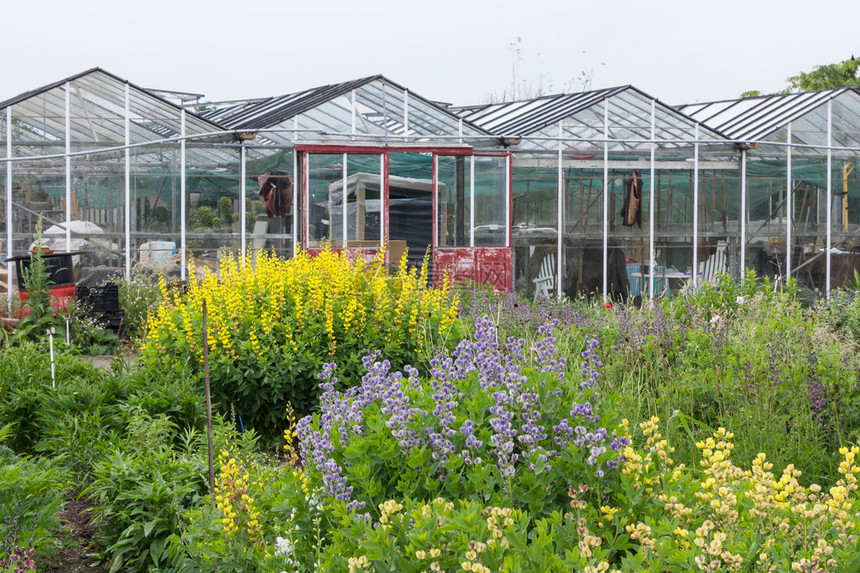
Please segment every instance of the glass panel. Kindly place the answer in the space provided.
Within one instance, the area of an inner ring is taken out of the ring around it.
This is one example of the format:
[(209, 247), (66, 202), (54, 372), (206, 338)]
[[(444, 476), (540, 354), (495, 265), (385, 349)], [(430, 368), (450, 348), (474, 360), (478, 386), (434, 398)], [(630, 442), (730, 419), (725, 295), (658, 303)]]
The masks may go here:
[[(347, 165), (347, 172), (341, 171), (341, 177), (335, 180), (329, 187), (330, 212), (331, 226), (331, 237), (334, 244), (341, 246), (348, 240), (348, 234), (343, 230), (348, 227), (348, 219), (350, 204), (349, 189), (347, 186), (347, 207), (345, 211), (344, 207), (343, 184), (345, 178), (349, 187), (348, 157), (345, 153), (342, 157), (341, 166)], [(354, 197), (352, 197), (353, 209), (354, 207)]]
[(533, 296), (538, 289), (546, 290), (550, 281), (554, 281), (555, 272), (541, 272), (555, 266), (555, 255), (557, 251), (558, 229), (557, 204), (558, 170), (544, 165), (556, 162), (554, 160), (540, 159), (536, 156), (521, 156), (513, 158), (512, 191), (513, 227), (512, 234), (514, 281), (514, 289)]
[(348, 155), (349, 176), (348, 181), (348, 199), (350, 204), (348, 229), (350, 241), (355, 241), (357, 246), (363, 247), (380, 244), (382, 224), (382, 196), (380, 182), (380, 176), (382, 165), (382, 155)]
[[(563, 170), (564, 206), (564, 252), (562, 287), (564, 294), (570, 297), (599, 292), (603, 290), (603, 215), (604, 211), (603, 198), (603, 170), (570, 166)], [(544, 263), (539, 260), (531, 260), (530, 265), (533, 273), (538, 270), (538, 279), (542, 278)], [(551, 251), (545, 251), (544, 260)], [(614, 248), (610, 253), (611, 258), (615, 253)], [(553, 205), (553, 213), (558, 209)], [(554, 251), (550, 258), (554, 261)]]
[[(4, 258), (8, 255), (7, 250), (7, 229), (11, 222), (7, 220), (7, 211), (6, 207), (7, 203), (6, 189), (7, 181), (7, 163), (0, 163), (0, 223), (0, 255)], [(0, 108), (0, 157), (6, 158), (7, 154), (7, 130), (6, 126), (7, 112), (5, 108)], [(0, 294), (7, 295), (11, 288), (13, 273), (11, 277), (7, 271), (7, 265), (0, 265)]]
[(796, 279), (800, 287), (824, 294), (826, 283), (825, 231), (826, 225), (826, 152), (822, 147), (826, 145), (827, 135), (826, 106), (821, 106), (792, 123), (792, 142), (819, 147), (815, 148), (793, 148), (792, 153), (791, 212), (791, 276)]
[[(432, 172), (432, 155), (425, 153), (390, 153), (389, 158), (388, 200), (389, 210), (389, 222), (388, 237), (392, 253), (404, 243), (408, 249), (408, 262), (410, 266), (419, 267), (432, 244), (433, 221), (432, 216), (432, 195), (433, 191)], [(428, 268), (428, 276), (432, 276), (432, 269)]]
[[(181, 180), (179, 175), (180, 159), (178, 146), (153, 145), (132, 149), (131, 165), (130, 222), (132, 263), (136, 271), (152, 271), (179, 276), (180, 221)], [(125, 225), (117, 229), (117, 244), (125, 244)], [(124, 195), (124, 175), (119, 178), (121, 190)], [(125, 252), (120, 252), (121, 267), (125, 264)]]
[[(364, 155), (348, 154), (347, 159), (347, 170), (346, 175), (347, 195), (346, 228), (349, 247), (364, 248), (379, 247), (381, 234), (381, 200), (380, 187), (381, 155)], [(343, 238), (344, 212), (342, 206), (343, 177), (330, 185), (329, 192), (332, 199), (332, 226), (335, 243)]]
[[(343, 95), (307, 111), (303, 115), (304, 119), (308, 122), (312, 129), (325, 131), (330, 134), (338, 134), (338, 138), (342, 138), (346, 134), (351, 133), (352, 112), (351, 96)], [(356, 128), (358, 132), (363, 131), (361, 121), (356, 121)], [(292, 119), (285, 123), (288, 130), (292, 128)]]
[(656, 175), (655, 220), (655, 270), (651, 287), (655, 295), (672, 296), (692, 278), (693, 212), (693, 170), (661, 169), (657, 168)]
[(648, 260), (650, 251), (649, 242), (649, 204), (651, 184), (650, 171), (634, 170), (612, 170), (611, 187), (612, 191), (611, 202), (615, 207), (610, 213), (610, 223), (608, 277), (612, 296), (627, 297), (639, 297), (643, 295), (643, 289), (647, 295)]
[(343, 154), (309, 154), (307, 158), (308, 170), (309, 248), (320, 248), (324, 241), (336, 242), (342, 240), (341, 236), (333, 233), (335, 212), (335, 199), (339, 204), (340, 198), (331, 197), (329, 190), (333, 183), (342, 180), (343, 174), (342, 170)]
[(475, 183), (474, 187), (475, 199), (475, 246), (505, 246), (507, 225), (506, 218), (506, 157), (501, 156), (487, 157), (475, 156)]
[(784, 265), (785, 249), (785, 192), (786, 182), (785, 161), (748, 158), (747, 169), (747, 239), (745, 256), (747, 269), (754, 270), (759, 277), (767, 277), (774, 281), (779, 276)]
[[(860, 147), (860, 96), (854, 92), (849, 92), (840, 96), (832, 102), (833, 139), (836, 145), (846, 147)], [(848, 154), (855, 157), (859, 154), (855, 151)]]
[(282, 257), (289, 258), (293, 252), (293, 198), (297, 189), (294, 165), (294, 153), (292, 149), (273, 150), (265, 149), (249, 149), (246, 167), (247, 185), (245, 227), (247, 234), (247, 246), (252, 253), (267, 249), (272, 250)]
[(469, 246), (471, 229), (470, 224), (471, 219), (470, 214), (471, 196), (469, 166), (468, 158), (463, 156), (437, 156), (437, 175), (438, 187), (437, 191), (438, 247), (464, 247)]
[(831, 288), (853, 287), (854, 281), (853, 271), (858, 267), (856, 255), (858, 227), (860, 227), (860, 167), (860, 154), (850, 159), (833, 159), (832, 235), (834, 250), (832, 255), (831, 268), (832, 273)]
[(702, 169), (700, 173), (699, 192), (699, 226), (698, 283), (715, 282), (721, 273), (737, 278), (739, 274), (740, 234), (740, 192), (739, 171), (720, 169)]
[[(187, 220), (186, 238), (189, 254), (194, 260), (195, 266), (200, 272), (204, 266), (217, 271), (220, 250), (227, 250), (237, 254), (241, 247), (239, 213), (239, 204), (241, 184), (238, 175), (240, 171), (240, 151), (234, 148), (230, 150), (230, 162), (226, 167), (214, 169), (199, 156), (189, 155), (186, 160), (186, 191), (188, 195), (186, 200)], [(248, 180), (246, 189), (250, 192), (254, 191), (254, 183)]]
[[(832, 171), (833, 197), (832, 207), (833, 211), (833, 238), (836, 248), (832, 255), (831, 268), (832, 273), (831, 288), (850, 287), (854, 284), (854, 269), (860, 270), (860, 265), (855, 254), (856, 246), (852, 239), (860, 233), (860, 154), (857, 150), (845, 151), (835, 149), (833, 153)], [(834, 145), (855, 148), (860, 146), (860, 97), (854, 92), (846, 92), (833, 101), (832, 109)]]
[[(77, 262), (78, 281), (86, 285), (95, 285), (114, 275), (124, 272), (125, 255), (123, 250), (125, 243), (125, 185), (124, 154), (118, 159), (95, 155), (87, 159), (75, 157), (72, 162), (72, 198), (71, 249), (87, 251)], [(65, 247), (65, 235), (64, 224), (59, 224), (51, 231), (60, 247)], [(58, 176), (58, 193), (64, 193), (65, 182), (62, 176)]]

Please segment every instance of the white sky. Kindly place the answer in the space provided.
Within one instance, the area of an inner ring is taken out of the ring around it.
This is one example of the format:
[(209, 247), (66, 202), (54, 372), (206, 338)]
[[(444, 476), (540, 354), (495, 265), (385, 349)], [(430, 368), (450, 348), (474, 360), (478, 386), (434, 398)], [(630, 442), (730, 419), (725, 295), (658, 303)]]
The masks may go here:
[(534, 92), (581, 91), (581, 74), (590, 75), (592, 89), (631, 84), (670, 104), (733, 98), (748, 90), (776, 91), (786, 86), (786, 77), (860, 54), (860, 0), (590, 0), (298, 0), (109, 0), (3, 0), (0, 10), (0, 101), (97, 66), (144, 87), (204, 93), (210, 101), (283, 94), (380, 73), (424, 97), (458, 104), (483, 103), (489, 95), (511, 90), (512, 75)]

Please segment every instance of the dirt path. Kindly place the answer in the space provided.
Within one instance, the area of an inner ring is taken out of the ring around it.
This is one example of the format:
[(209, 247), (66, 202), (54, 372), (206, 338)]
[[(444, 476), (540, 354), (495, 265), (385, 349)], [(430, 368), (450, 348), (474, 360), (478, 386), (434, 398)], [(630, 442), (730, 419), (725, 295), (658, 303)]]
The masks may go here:
[[(116, 355), (83, 355), (82, 357), (92, 363), (95, 367), (110, 371), (112, 370), (114, 360), (119, 357)], [(132, 364), (139, 354), (135, 353), (133, 354), (125, 354), (121, 356), (122, 360), (128, 365)]]
[(63, 549), (54, 556), (49, 563), (39, 568), (40, 571), (56, 573), (74, 573), (78, 572), (107, 573), (107, 569), (101, 565), (97, 565), (97, 561), (87, 555), (90, 551), (89, 546), (95, 537), (95, 528), (90, 522), (90, 514), (84, 511), (93, 506), (93, 502), (86, 498), (78, 499), (76, 494), (70, 493), (64, 509), (60, 516), (64, 533)]

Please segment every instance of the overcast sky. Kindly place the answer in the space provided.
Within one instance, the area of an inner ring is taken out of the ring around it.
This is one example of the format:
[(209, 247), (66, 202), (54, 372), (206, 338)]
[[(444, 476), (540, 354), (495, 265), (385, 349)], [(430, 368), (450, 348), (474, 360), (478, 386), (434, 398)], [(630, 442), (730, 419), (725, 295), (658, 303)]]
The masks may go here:
[(203, 93), (209, 101), (283, 94), (380, 73), (424, 97), (458, 104), (481, 103), (510, 91), (515, 76), (519, 93), (580, 91), (586, 83), (593, 89), (631, 84), (670, 104), (733, 98), (748, 90), (776, 91), (785, 87), (787, 76), (860, 54), (860, 0), (590, 0), (434, 0), (137, 0), (3, 0), (0, 16), (0, 101), (97, 66), (144, 87)]

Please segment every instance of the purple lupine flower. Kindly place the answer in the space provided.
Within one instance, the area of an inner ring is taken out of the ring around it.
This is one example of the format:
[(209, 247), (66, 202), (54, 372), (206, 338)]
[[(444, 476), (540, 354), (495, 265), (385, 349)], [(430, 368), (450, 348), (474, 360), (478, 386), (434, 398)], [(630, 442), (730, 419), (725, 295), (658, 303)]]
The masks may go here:
[(597, 382), (599, 375), (599, 369), (603, 366), (599, 360), (596, 351), (599, 343), (595, 338), (588, 341), (586, 349), (581, 354), (583, 360), (581, 370), (581, 374), (587, 379), (581, 383), (581, 388), (593, 388), (597, 386)]
[(825, 413), (827, 402), (825, 389), (821, 381), (818, 371), (818, 360), (814, 352), (810, 352), (807, 359), (808, 365), (808, 371), (807, 386), (811, 409), (820, 423), (825, 423)]
[(557, 357), (556, 340), (552, 332), (553, 328), (557, 326), (558, 320), (552, 320), (541, 325), (538, 329), (539, 340), (533, 345), (532, 350), (535, 354), (535, 364), (544, 372), (557, 372), (560, 381), (564, 381), (565, 377), (565, 373), (566, 359)]
[(557, 435), (552, 439), (557, 446), (562, 447), (567, 443), (573, 442), (574, 436), (573, 428), (570, 427), (568, 419), (564, 418), (558, 424), (553, 426), (553, 432)]
[[(521, 432), (518, 438), (524, 450), (534, 454), (539, 463), (543, 464), (542, 470), (547, 471), (551, 468), (546, 463), (548, 457), (548, 453), (545, 448), (541, 445), (547, 437), (546, 429), (539, 422), (541, 417), (540, 408), (536, 407), (522, 414), (522, 417), (525, 421), (521, 428)], [(532, 471), (536, 471), (536, 466), (534, 462), (529, 462), (529, 466)]]
[(321, 382), (320, 387), (323, 391), (320, 398), (319, 430), (314, 430), (310, 416), (302, 418), (297, 425), (297, 434), (300, 440), (299, 447), (306, 464), (310, 462), (322, 476), (324, 491), (336, 499), (344, 501), (350, 499), (353, 489), (348, 485), (342, 469), (332, 456), (336, 448), (331, 439), (332, 432), (336, 427), (341, 435), (341, 445), (345, 447), (349, 429), (354, 432), (360, 432), (363, 413), (353, 400), (346, 398), (333, 389), (337, 380), (334, 374), (337, 365), (327, 362), (319, 376)]
[(619, 451), (630, 444), (631, 442), (630, 438), (625, 436), (617, 436), (614, 430), (612, 433), (612, 441), (609, 446), (611, 451)]
[(381, 414), (388, 417), (385, 424), (391, 431), (392, 436), (397, 439), (401, 452), (405, 455), (414, 447), (420, 447), (423, 443), (419, 433), (409, 427), (410, 423), (424, 411), (417, 408), (410, 408), (410, 398), (403, 393), (400, 380), (396, 380), (382, 393), (380, 409)]
[(475, 436), (475, 426), (473, 420), (468, 419), (463, 422), (460, 428), (461, 435), (465, 436), (465, 444), (466, 448), (462, 450), (460, 455), (462, 456), (466, 465), (472, 465), (481, 463), (481, 458), (476, 454), (484, 443)]
[(506, 408), (512, 402), (505, 392), (494, 392), (493, 397), (496, 404), (488, 409), (493, 416), (488, 421), (493, 430), (490, 440), (495, 447), (494, 451), (502, 477), (512, 477), (515, 472), (515, 464), (519, 457), (514, 451), (514, 439), (517, 435), (517, 431), (511, 423), (514, 417), (514, 413)]

